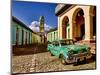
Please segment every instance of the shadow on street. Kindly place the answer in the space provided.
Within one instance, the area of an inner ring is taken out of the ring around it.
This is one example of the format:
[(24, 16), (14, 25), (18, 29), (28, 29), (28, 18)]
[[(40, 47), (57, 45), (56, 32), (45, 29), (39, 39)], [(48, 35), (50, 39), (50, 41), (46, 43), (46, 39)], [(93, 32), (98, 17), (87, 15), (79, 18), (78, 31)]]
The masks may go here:
[(25, 55), (34, 54), (38, 53), (47, 52), (47, 45), (45, 44), (37, 44), (39, 45), (36, 44), (34, 45), (21, 47), (12, 47), (12, 53), (14, 56)]

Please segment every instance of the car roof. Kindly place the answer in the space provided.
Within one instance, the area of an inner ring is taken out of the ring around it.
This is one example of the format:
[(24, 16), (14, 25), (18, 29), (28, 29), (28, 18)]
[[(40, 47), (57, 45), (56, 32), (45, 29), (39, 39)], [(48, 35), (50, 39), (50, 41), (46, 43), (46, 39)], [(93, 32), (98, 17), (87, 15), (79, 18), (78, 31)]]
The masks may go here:
[(67, 41), (72, 40), (74, 39), (72, 39), (63, 39), (58, 41), (69, 40)]
[(73, 40), (72, 41), (74, 40), (72, 39), (64, 39), (60, 40), (56, 40), (51, 42), (57, 42), (66, 40), (67, 41)]

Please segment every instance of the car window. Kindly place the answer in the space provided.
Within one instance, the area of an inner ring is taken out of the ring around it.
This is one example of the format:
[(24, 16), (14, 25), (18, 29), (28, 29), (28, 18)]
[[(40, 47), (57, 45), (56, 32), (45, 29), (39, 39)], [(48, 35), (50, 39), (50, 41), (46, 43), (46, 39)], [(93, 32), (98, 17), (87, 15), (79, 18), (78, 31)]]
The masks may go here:
[(59, 43), (55, 43), (55, 46), (59, 46)]
[(60, 44), (63, 45), (68, 45), (70, 43), (67, 41), (61, 41)]
[(54, 42), (53, 43), (54, 46), (59, 46), (59, 42), (56, 41)]
[(51, 44), (51, 42), (47, 41), (47, 44)]
[(52, 42), (52, 45), (55, 45), (55, 42)]
[(71, 40), (69, 40), (69, 44), (73, 44), (75, 43)]
[(75, 43), (71, 40), (61, 40), (60, 43), (62, 45), (71, 45)]

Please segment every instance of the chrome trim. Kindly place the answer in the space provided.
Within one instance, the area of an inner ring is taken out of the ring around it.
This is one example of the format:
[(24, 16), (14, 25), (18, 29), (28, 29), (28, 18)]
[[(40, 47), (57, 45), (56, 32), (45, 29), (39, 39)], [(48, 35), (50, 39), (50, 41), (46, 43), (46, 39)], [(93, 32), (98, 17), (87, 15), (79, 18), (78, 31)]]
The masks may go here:
[(92, 56), (92, 54), (90, 53), (84, 52), (86, 53), (75, 54), (71, 56), (73, 58), (70, 60), (67, 58), (65, 61), (68, 63), (73, 63), (77, 62), (77, 59), (86, 58), (86, 59), (90, 59)]

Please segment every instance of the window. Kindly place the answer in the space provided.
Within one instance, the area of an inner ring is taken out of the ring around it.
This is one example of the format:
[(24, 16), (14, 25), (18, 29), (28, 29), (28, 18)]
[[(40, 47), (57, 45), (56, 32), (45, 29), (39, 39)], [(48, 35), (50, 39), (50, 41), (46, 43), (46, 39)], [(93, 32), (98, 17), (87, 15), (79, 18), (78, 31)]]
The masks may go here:
[(16, 33), (16, 45), (18, 45), (19, 39), (19, 28), (17, 26)]
[(22, 28), (22, 46), (24, 43), (24, 30)]
[(27, 45), (27, 31), (26, 34), (26, 42), (25, 42)]
[(69, 26), (69, 22), (68, 21), (67, 26)]
[(68, 27), (68, 37), (70, 40), (70, 29)]
[(55, 31), (54, 33), (54, 41), (55, 39)]
[(58, 39), (58, 32), (56, 32), (56, 39)]
[(52, 32), (51, 34), (51, 42), (52, 40)]
[(55, 41), (54, 40), (53, 45), (58, 46), (59, 46), (59, 42)]
[(62, 46), (67, 45), (71, 45), (75, 43), (71, 40), (61, 40), (60, 43)]
[(30, 43), (30, 31), (29, 33), (29, 45)]

